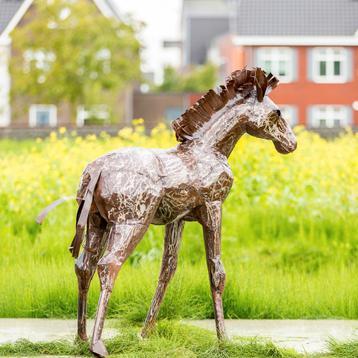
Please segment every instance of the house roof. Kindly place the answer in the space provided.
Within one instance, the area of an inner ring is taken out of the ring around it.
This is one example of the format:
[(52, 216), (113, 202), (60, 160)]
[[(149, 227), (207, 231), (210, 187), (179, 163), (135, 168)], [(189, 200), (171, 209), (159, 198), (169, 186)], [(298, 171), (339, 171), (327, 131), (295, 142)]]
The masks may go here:
[(18, 11), (24, 1), (22, 0), (0, 0), (0, 34), (4, 31), (7, 26)]
[(237, 16), (236, 31), (237, 35), (250, 36), (354, 36), (358, 28), (358, 0), (237, 0)]
[(110, 11), (111, 11), (112, 15), (113, 16), (118, 19), (120, 19), (120, 14), (118, 10), (115, 5), (114, 5), (112, 0), (105, 0), (102, 2), (104, 2)]
[[(15, 27), (27, 10), (33, 1), (31, 0), (0, 0), (0, 35), (6, 32), (8, 34)], [(112, 2), (112, 0), (93, 0), (96, 5), (104, 16), (111, 16), (119, 19), (119, 14)]]

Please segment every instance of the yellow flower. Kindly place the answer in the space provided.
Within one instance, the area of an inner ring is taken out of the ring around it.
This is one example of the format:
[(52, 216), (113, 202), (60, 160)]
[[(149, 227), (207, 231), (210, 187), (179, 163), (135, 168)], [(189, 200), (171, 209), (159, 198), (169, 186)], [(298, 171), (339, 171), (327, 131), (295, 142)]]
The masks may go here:
[(142, 118), (136, 118), (138, 119), (134, 119), (133, 118), (132, 123), (134, 126), (141, 125), (144, 123), (144, 119)]
[(51, 131), (50, 136), (49, 136), (51, 141), (56, 141), (57, 139), (57, 133), (53, 131)]

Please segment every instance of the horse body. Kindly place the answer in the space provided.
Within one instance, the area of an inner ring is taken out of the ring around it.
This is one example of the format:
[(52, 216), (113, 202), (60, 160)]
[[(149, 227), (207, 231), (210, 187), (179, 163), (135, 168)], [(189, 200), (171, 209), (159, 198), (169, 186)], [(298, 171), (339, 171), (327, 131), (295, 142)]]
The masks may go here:
[[(137, 148), (126, 148), (108, 153), (89, 164), (83, 173), (77, 195), (79, 205), (76, 235), (70, 250), (76, 259), (75, 269), (78, 280), (78, 337), (86, 341), (86, 316), (87, 294), (94, 272), (98, 271), (101, 287), (101, 291), (90, 348), (97, 356), (104, 356), (108, 354), (101, 338), (107, 305), (116, 279), (121, 267), (143, 237), (150, 224), (165, 225), (164, 251), (158, 285), (142, 331), (142, 337), (147, 336), (153, 326), (167, 287), (176, 270), (178, 254), (185, 221), (196, 221), (202, 224), (217, 333), (220, 339), (225, 338), (224, 316), (222, 298), (225, 281), (225, 273), (221, 259), (221, 227), (222, 205), (232, 186), (233, 176), (227, 160), (238, 140), (245, 132), (260, 138), (272, 140), (278, 152), (288, 153), (296, 149), (296, 139), (277, 107), (265, 94), (266, 89), (274, 88), (278, 82), (271, 74), (267, 76), (259, 68), (250, 70), (235, 71), (224, 85), (215, 92), (211, 90), (172, 124), (179, 142), (178, 146), (168, 150)], [(86, 238), (83, 251), (78, 255), (85, 223), (87, 227)]]
[(102, 171), (95, 190), (91, 211), (98, 211), (107, 222), (118, 223), (122, 222), (131, 223), (146, 223), (149, 217), (151, 218), (150, 224), (164, 225), (186, 216), (193, 220), (195, 216), (194, 209), (202, 205), (207, 201), (219, 200), (224, 201), (230, 190), (233, 180), (233, 176), (226, 157), (220, 153), (207, 150), (204, 145), (192, 145), (189, 149), (187, 144), (180, 144), (176, 148), (167, 150), (139, 148), (126, 148), (111, 152), (95, 160), (86, 167), (82, 175), (77, 195), (80, 201), (84, 196), (92, 174), (98, 171)]

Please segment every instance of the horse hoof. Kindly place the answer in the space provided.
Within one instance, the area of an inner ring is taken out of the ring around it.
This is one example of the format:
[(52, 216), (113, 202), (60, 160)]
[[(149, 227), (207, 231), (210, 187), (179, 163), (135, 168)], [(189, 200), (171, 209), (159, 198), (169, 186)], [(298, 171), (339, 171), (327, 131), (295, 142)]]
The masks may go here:
[(86, 334), (77, 334), (76, 337), (75, 341), (76, 340), (78, 342), (87, 342), (88, 340), (88, 338)]
[(95, 343), (91, 345), (90, 349), (92, 353), (99, 357), (104, 357), (108, 356), (108, 353), (106, 348), (104, 344), (101, 340), (100, 340)]
[(137, 334), (137, 336), (139, 340), (143, 340), (147, 338), (148, 338), (148, 336), (147, 332), (146, 332), (142, 330), (141, 332)]

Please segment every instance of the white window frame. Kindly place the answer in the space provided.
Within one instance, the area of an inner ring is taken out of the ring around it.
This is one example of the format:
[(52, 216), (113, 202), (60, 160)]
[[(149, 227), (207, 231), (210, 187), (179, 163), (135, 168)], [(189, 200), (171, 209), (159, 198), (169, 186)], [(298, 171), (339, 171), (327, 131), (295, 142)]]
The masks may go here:
[(94, 112), (96, 114), (98, 119), (102, 119), (105, 125), (109, 121), (110, 117), (110, 113), (109, 109), (107, 105), (101, 104), (102, 105), (97, 105), (87, 106), (81, 105), (77, 107), (77, 110), (76, 123), (78, 127), (82, 127), (85, 125), (85, 121), (89, 118), (91, 118), (91, 116)]
[(286, 120), (291, 127), (298, 125), (297, 111), (297, 107), (293, 105), (280, 104), (278, 107), (280, 109), (282, 117)]
[(40, 111), (48, 111), (49, 113), (49, 127), (56, 127), (57, 125), (57, 106), (55, 105), (41, 104), (32, 104), (29, 109), (29, 126), (33, 128), (38, 127), (37, 122), (37, 112)]
[[(310, 120), (310, 127), (319, 129), (322, 128), (342, 128), (350, 126), (350, 108), (345, 105), (316, 105), (312, 106), (312, 110)], [(326, 122), (325, 126), (320, 126), (320, 120), (324, 118), (322, 118), (322, 112), (325, 112), (326, 116), (325, 120)], [(334, 121), (339, 118), (341, 122), (339, 126), (335, 126)]]
[[(288, 83), (294, 81), (294, 70), (295, 72), (294, 63), (294, 49), (289, 47), (260, 47), (256, 49), (256, 61), (258, 66), (270, 72), (274, 75), (283, 83)], [(286, 62), (287, 75), (280, 75), (280, 61)], [(271, 64), (270, 69), (264, 64), (269, 61)]]
[(10, 91), (11, 83), (9, 68), (10, 50), (10, 45), (0, 45), (0, 79), (1, 77), (0, 84), (0, 128), (9, 126), (11, 121)]
[[(344, 83), (348, 81), (348, 52), (346, 48), (340, 47), (317, 47), (312, 49), (312, 63), (310, 64), (312, 67), (312, 78), (314, 82), (319, 83)], [(340, 67), (341, 75), (334, 75), (334, 62), (338, 61), (341, 63)], [(324, 62), (322, 61), (326, 62), (326, 75), (320, 75), (320, 62)]]

